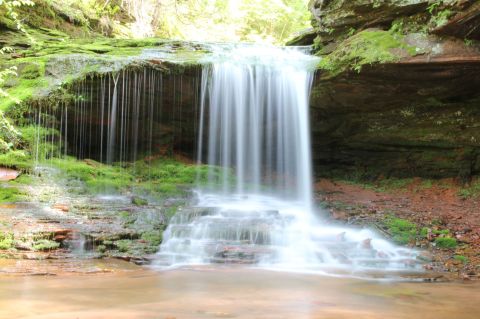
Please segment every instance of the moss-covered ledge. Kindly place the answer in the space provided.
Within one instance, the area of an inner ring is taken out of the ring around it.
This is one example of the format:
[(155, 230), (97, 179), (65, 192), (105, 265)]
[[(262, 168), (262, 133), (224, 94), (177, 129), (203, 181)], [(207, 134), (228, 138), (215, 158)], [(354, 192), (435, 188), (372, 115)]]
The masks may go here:
[[(80, 83), (88, 79), (100, 78), (111, 74), (147, 69), (156, 70), (167, 76), (182, 75), (189, 77), (197, 77), (200, 73), (199, 67), (202, 60), (208, 52), (207, 48), (193, 43), (156, 39), (134, 40), (102, 39), (98, 41), (81, 39), (53, 45), (41, 46), (33, 46), (20, 52), (20, 56), (10, 56), (0, 61), (0, 65), (7, 67), (16, 66), (18, 77), (9, 77), (2, 88), (9, 96), (0, 98), (0, 111), (2, 130), (0, 145), (0, 165), (26, 170), (32, 166), (32, 150), (35, 138), (39, 133), (34, 131), (31, 121), (32, 108), (52, 109), (64, 102), (68, 102), (75, 98), (72, 94), (72, 89)], [(42, 130), (39, 135), (56, 135), (59, 133)]]

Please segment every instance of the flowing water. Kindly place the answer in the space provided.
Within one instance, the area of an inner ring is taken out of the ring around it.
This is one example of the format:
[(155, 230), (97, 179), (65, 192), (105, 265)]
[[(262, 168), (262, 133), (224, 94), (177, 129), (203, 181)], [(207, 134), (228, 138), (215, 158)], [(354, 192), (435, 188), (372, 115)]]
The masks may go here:
[(317, 217), (321, 214), (313, 208), (309, 115), (309, 95), (316, 59), (306, 53), (304, 48), (270, 48), (240, 45), (217, 48), (203, 69), (202, 78), (198, 151), (198, 162), (210, 165), (208, 184), (199, 186), (197, 207), (180, 211), (173, 218), (165, 233), (156, 264), (161, 267), (213, 263), (246, 263), (268, 268), (298, 271), (364, 275), (369, 272), (391, 272), (419, 270), (415, 251), (395, 246), (369, 230), (328, 226)]

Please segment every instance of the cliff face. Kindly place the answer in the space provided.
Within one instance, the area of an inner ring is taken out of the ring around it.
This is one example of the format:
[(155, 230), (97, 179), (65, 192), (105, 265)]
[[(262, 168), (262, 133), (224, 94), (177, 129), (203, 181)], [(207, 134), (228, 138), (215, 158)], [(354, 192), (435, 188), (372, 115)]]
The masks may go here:
[(314, 43), (317, 54), (323, 58), (315, 79), (311, 103), (315, 168), (318, 175), (352, 175), (356, 177), (371, 178), (382, 176), (460, 177), (463, 181), (480, 172), (480, 58), (480, 1), (366, 0), (316, 0), (310, 4), (317, 36)]

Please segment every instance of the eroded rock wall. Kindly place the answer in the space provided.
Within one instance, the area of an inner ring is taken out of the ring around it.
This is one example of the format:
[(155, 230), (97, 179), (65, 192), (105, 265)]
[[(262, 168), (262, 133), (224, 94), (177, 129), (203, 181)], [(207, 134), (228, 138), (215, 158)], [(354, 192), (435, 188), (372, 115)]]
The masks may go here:
[(310, 3), (317, 37), (314, 43), (317, 54), (323, 58), (315, 78), (311, 100), (313, 153), (316, 174), (322, 176), (350, 176), (356, 178), (373, 178), (384, 176), (458, 177), (465, 182), (473, 175), (480, 174), (480, 74), (480, 47), (478, 42), (480, 25), (480, 3), (476, 1), (398, 1), (394, 0), (368, 1), (317, 0)]

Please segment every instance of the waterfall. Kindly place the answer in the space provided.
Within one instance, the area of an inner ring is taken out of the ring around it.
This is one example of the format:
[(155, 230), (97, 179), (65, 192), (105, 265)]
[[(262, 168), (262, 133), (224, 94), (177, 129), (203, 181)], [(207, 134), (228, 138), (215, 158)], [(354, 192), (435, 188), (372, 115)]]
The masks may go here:
[(160, 267), (212, 263), (246, 263), (270, 268), (309, 271), (324, 271), (328, 268), (345, 271), (388, 270), (403, 270), (415, 267), (415, 251), (394, 246), (369, 230), (329, 226), (320, 221), (313, 205), (311, 151), (308, 104), (313, 71), (316, 59), (306, 53), (304, 49), (264, 47), (249, 45), (238, 45), (216, 49), (203, 68), (202, 76), (197, 161), (209, 165), (208, 184), (198, 185), (198, 202), (195, 207), (182, 209), (173, 217), (167, 229), (155, 264)]
[[(219, 181), (213, 170), (209, 177), (209, 185), (212, 189), (221, 184), (223, 194), (265, 193), (287, 197), (300, 202), (307, 207), (310, 206), (312, 195), (311, 163), (308, 115), (308, 99), (313, 73), (307, 67), (312, 58), (294, 49), (284, 49), (274, 51), (276, 59), (274, 64), (267, 60), (255, 60), (258, 56), (258, 48), (245, 47), (237, 50), (227, 59), (204, 67), (203, 78), (198, 161), (223, 168)], [(305, 65), (298, 64), (303, 58)], [(262, 185), (267, 186), (265, 190), (260, 189)]]
[[(54, 105), (39, 105), (32, 117), (37, 124), (36, 162), (69, 155), (82, 159), (86, 158), (121, 166), (179, 151), (197, 158), (199, 166), (195, 203), (191, 206), (179, 209), (170, 220), (154, 263), (158, 267), (220, 263), (240, 263), (285, 270), (324, 272), (393, 271), (419, 269), (415, 250), (393, 245), (371, 230), (330, 225), (313, 202), (309, 104), (309, 97), (313, 74), (318, 60), (307, 53), (308, 48), (283, 48), (241, 44), (233, 45), (211, 45), (200, 67), (194, 65), (165, 72), (150, 65), (143, 68), (126, 68), (117, 72), (90, 76), (76, 83), (72, 96)], [(162, 58), (159, 52), (151, 49), (147, 56), (155, 61)], [(45, 127), (60, 134), (45, 134)]]

